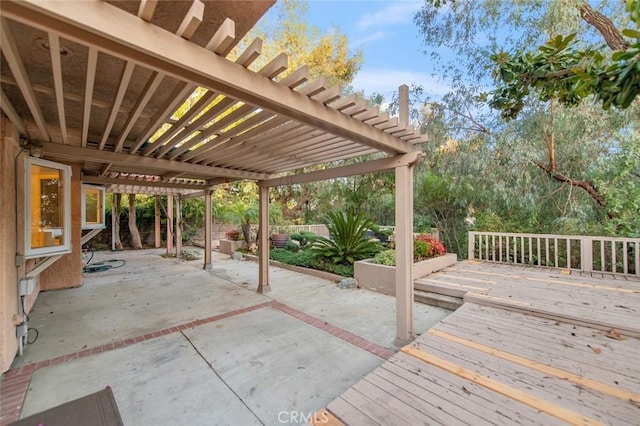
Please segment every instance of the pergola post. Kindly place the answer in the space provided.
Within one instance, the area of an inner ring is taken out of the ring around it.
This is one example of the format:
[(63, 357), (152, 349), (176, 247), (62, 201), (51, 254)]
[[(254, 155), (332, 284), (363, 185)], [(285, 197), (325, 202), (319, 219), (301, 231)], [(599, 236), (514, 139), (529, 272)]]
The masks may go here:
[(258, 252), (259, 258), (259, 278), (257, 292), (260, 293), (266, 293), (270, 291), (269, 278), (269, 186), (259, 186), (259, 228), (260, 232)]
[[(395, 209), (396, 243), (396, 339), (396, 345), (404, 345), (412, 339), (414, 334), (413, 325), (414, 290), (413, 285), (413, 166), (409, 164), (400, 166), (395, 168)], [(399, 87), (399, 122), (406, 126), (408, 122), (408, 86), (403, 85)]]
[(183, 201), (181, 195), (176, 195), (176, 219), (175, 234), (176, 238), (175, 242), (176, 248), (176, 258), (180, 258), (182, 255), (182, 207)]
[(166, 252), (168, 256), (173, 253), (173, 195), (167, 195), (167, 233)]
[(208, 189), (205, 193), (205, 243), (204, 264), (203, 269), (208, 270), (212, 270), (212, 191)]
[(154, 200), (155, 198), (154, 205), (154, 247), (158, 249), (161, 245), (161, 237), (160, 228), (161, 224), (160, 207), (160, 196), (155, 194)]

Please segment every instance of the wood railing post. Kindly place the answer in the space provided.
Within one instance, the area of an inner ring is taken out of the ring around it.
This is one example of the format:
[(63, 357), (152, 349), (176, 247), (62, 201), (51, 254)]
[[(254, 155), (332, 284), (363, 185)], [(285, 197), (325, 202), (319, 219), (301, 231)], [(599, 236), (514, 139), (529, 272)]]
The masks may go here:
[(593, 272), (593, 239), (590, 237), (580, 237), (581, 262), (581, 271), (586, 272)]
[(468, 260), (472, 260), (474, 259), (475, 251), (475, 232), (469, 231), (468, 234)]

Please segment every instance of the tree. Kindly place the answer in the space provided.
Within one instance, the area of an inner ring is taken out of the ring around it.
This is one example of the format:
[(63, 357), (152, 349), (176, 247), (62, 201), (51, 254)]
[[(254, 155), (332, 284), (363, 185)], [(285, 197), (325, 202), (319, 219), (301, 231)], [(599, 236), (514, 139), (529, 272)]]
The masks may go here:
[[(490, 104), (501, 111), (503, 116), (508, 119), (516, 117), (523, 107), (525, 98), (534, 91), (542, 100), (557, 99), (566, 106), (574, 106), (591, 96), (602, 102), (603, 109), (608, 109), (612, 106), (620, 108), (628, 108), (640, 92), (640, 20), (640, 0), (629, 0), (626, 5), (631, 18), (636, 26), (636, 30), (628, 29), (619, 31), (610, 19), (593, 9), (586, 3), (581, 3), (579, 7), (581, 17), (598, 30), (613, 53), (609, 55), (600, 48), (582, 47), (575, 41), (576, 33), (566, 36), (558, 35), (540, 47), (535, 53), (518, 51), (513, 56), (503, 51), (490, 57), (497, 65), (494, 75), (498, 83)], [(632, 43), (626, 40), (623, 35), (636, 40)]]
[(276, 12), (275, 19), (265, 20), (252, 30), (248, 34), (231, 55), (237, 55), (256, 37), (262, 38), (264, 42), (261, 55), (252, 67), (258, 69), (282, 52), (288, 53), (288, 69), (282, 74), (282, 78), (304, 65), (308, 65), (310, 78), (324, 76), (328, 78), (330, 84), (347, 84), (351, 82), (362, 63), (362, 52), (358, 50), (352, 53), (348, 48), (348, 40), (345, 34), (335, 27), (323, 33), (316, 27), (311, 26), (307, 23), (308, 7), (306, 1), (294, 0), (283, 0), (276, 5)]
[[(469, 182), (485, 197), (469, 199), (468, 210), (473, 210), (478, 224), (497, 215), (508, 226), (513, 215), (522, 220), (514, 223), (524, 228), (553, 232), (563, 229), (584, 232), (590, 227), (598, 227), (599, 232), (619, 233), (630, 227), (608, 226), (619, 221), (615, 218), (622, 210), (625, 217), (634, 216), (626, 212), (634, 206), (613, 200), (623, 199), (617, 188), (631, 188), (633, 194), (638, 193), (638, 181), (628, 170), (640, 170), (640, 159), (631, 155), (628, 139), (638, 132), (638, 104), (632, 104), (628, 111), (607, 111), (587, 103), (568, 110), (562, 103), (546, 101), (536, 96), (527, 96), (517, 120), (506, 122), (494, 111), (488, 108), (488, 97), (485, 93), (492, 83), (489, 71), (494, 65), (490, 60), (491, 54), (501, 51), (512, 51), (521, 46), (541, 44), (552, 35), (577, 31), (584, 43), (594, 41), (585, 30), (589, 28), (580, 13), (584, 2), (548, 1), (497, 2), (487, 1), (444, 2), (433, 0), (427, 2), (415, 19), (428, 47), (435, 48), (433, 56), (442, 74), (446, 74), (452, 91), (438, 100), (430, 99), (425, 91), (413, 90), (414, 114), (432, 137), (432, 143), (425, 146), (430, 155), (447, 146), (458, 146), (447, 155), (479, 165), (475, 179)], [(611, 164), (622, 165), (617, 156), (628, 159), (627, 173), (616, 173), (620, 180), (614, 187), (601, 178), (605, 170), (611, 171)], [(461, 172), (455, 162), (446, 161), (436, 169), (429, 162), (425, 162), (426, 173), (448, 174)], [(601, 3), (600, 14), (614, 17), (617, 25), (621, 24), (619, 3)], [(438, 55), (445, 48), (453, 48), (454, 56), (450, 61)], [(465, 154), (469, 145), (477, 150), (476, 157)], [(537, 209), (528, 207), (526, 203), (542, 206)], [(484, 204), (483, 199), (491, 200), (491, 204)]]
[(128, 221), (129, 229), (131, 236), (132, 245), (134, 249), (142, 249), (142, 244), (139, 231), (136, 222), (136, 208), (135, 204), (136, 196), (135, 194), (128, 194), (129, 209), (128, 214)]
[(112, 222), (114, 241), (114, 248), (117, 250), (122, 250), (123, 246), (120, 237), (120, 222), (121, 202), (121, 198), (122, 194), (118, 193), (113, 193), (113, 209)]

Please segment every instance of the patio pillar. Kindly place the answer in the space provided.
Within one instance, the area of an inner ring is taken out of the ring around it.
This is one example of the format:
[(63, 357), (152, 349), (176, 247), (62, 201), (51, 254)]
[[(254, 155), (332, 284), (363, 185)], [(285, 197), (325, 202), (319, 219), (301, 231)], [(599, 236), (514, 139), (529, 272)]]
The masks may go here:
[(205, 243), (204, 264), (203, 269), (208, 270), (212, 270), (212, 191), (208, 189), (205, 193)]
[(154, 211), (154, 247), (158, 249), (161, 245), (161, 238), (160, 227), (161, 223), (160, 218), (161, 220), (160, 211), (160, 196), (155, 194)]
[(166, 252), (168, 256), (173, 253), (173, 195), (167, 195), (167, 233)]
[[(413, 165), (404, 165), (395, 168), (395, 214), (396, 236), (396, 337), (395, 344), (400, 345), (407, 344), (414, 336), (413, 325), (414, 290), (413, 285)], [(399, 88), (399, 124), (408, 126), (408, 86), (402, 84)]]
[(183, 201), (181, 195), (176, 195), (176, 221), (175, 232), (176, 258), (180, 258), (182, 255), (182, 207)]
[(270, 291), (269, 278), (269, 187), (265, 186), (259, 186), (259, 231), (260, 235), (259, 240), (258, 254), (259, 258), (259, 278), (257, 292), (260, 293), (266, 293)]

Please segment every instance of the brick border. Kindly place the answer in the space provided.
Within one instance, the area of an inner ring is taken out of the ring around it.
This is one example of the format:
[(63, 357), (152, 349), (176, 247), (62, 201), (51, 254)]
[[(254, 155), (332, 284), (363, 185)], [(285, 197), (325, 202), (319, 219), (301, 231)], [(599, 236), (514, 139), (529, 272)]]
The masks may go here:
[(97, 354), (129, 346), (141, 342), (209, 323), (265, 308), (270, 307), (293, 317), (330, 334), (340, 339), (386, 360), (392, 356), (394, 352), (354, 334), (349, 332), (280, 302), (272, 301), (258, 304), (221, 314), (158, 330), (134, 337), (123, 339), (110, 343), (59, 356), (54, 358), (33, 363), (7, 371), (2, 377), (0, 384), (0, 426), (8, 425), (18, 420), (33, 372), (37, 370)]

